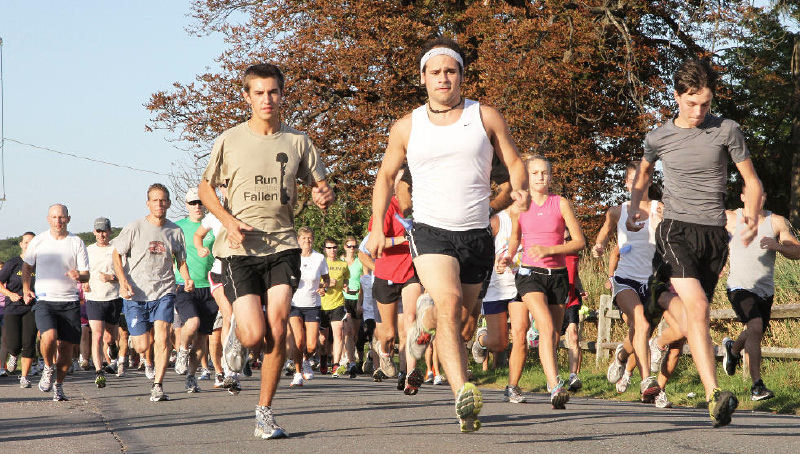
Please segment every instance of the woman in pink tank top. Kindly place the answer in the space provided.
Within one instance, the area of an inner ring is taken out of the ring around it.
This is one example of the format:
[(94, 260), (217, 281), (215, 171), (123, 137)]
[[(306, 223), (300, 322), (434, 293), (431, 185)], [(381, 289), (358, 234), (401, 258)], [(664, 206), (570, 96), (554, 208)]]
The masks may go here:
[[(523, 247), (522, 263), (515, 280), (517, 289), (523, 300), (524, 307), (532, 314), (539, 332), (539, 355), (547, 380), (547, 387), (551, 394), (551, 403), (554, 409), (564, 409), (569, 397), (565, 382), (558, 377), (556, 346), (569, 292), (569, 285), (565, 254), (576, 253), (585, 247), (585, 239), (569, 200), (550, 192), (551, 166), (545, 157), (536, 155), (526, 158), (526, 165), (529, 175), (531, 201), (530, 208), (524, 212), (519, 212), (515, 205), (511, 207), (512, 229), (508, 250), (516, 250), (521, 240)], [(512, 383), (511, 369), (521, 372), (524, 356), (520, 362), (518, 358), (509, 358), (510, 384)], [(572, 239), (565, 242), (565, 230), (568, 230)], [(511, 259), (506, 257), (504, 261), (508, 263)]]

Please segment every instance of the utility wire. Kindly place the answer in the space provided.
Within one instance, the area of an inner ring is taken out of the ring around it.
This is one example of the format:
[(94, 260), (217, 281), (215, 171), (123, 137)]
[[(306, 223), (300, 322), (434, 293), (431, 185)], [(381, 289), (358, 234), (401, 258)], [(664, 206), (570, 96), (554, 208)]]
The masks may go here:
[(130, 170), (147, 173), (164, 176), (170, 176), (169, 174), (133, 167), (128, 165), (111, 162), (67, 152), (57, 150), (50, 148), (27, 143), (11, 138), (5, 138), (5, 141), (17, 143), (18, 144), (36, 149), (50, 152), (65, 156), (81, 159), (93, 162)]

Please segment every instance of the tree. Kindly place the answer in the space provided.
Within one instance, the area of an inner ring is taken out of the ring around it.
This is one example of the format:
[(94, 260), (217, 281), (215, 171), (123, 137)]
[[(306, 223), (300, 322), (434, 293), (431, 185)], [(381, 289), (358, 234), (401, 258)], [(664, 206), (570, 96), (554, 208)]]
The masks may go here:
[[(553, 161), (556, 182), (563, 193), (576, 200), (576, 211), (591, 231), (601, 220), (597, 215), (613, 202), (622, 182), (617, 175), (626, 161), (640, 158), (643, 135), (671, 111), (669, 76), (682, 59), (692, 56), (715, 56), (717, 46), (734, 41), (746, 11), (754, 11), (746, 1), (715, 3), (672, 0), (650, 1), (601, 0), (540, 2), (483, 0), (418, 1), (318, 0), (197, 0), (193, 7), (196, 34), (221, 33), (230, 47), (218, 58), (221, 70), (199, 75), (194, 83), (174, 83), (172, 90), (156, 92), (146, 106), (154, 113), (149, 128), (165, 128), (189, 144), (198, 163), (206, 159), (210, 142), (222, 131), (246, 119), (249, 112), (240, 95), (239, 75), (250, 64), (266, 61), (276, 63), (287, 74), (285, 122), (308, 133), (322, 151), (338, 193), (354, 203), (366, 205), (392, 122), (425, 101), (416, 65), (416, 53), (424, 41), (436, 35), (451, 35), (463, 46), (467, 63), (464, 94), (498, 108), (505, 115), (520, 151), (543, 153)], [(301, 194), (300, 213), (307, 203), (307, 192)]]

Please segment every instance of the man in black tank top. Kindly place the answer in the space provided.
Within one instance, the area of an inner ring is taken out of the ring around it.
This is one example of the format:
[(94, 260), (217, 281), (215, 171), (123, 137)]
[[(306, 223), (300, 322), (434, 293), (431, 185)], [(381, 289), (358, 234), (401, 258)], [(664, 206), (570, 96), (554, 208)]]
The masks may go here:
[[(417, 359), (422, 356), (434, 333), (438, 336), (437, 346), (440, 359), (456, 399), (456, 411), (462, 432), (476, 431), (480, 426), (477, 416), (482, 406), (481, 394), (466, 378), (466, 352), (462, 337), (464, 322), (478, 300), (483, 281), (493, 266), (494, 248), (488, 225), (488, 208), (486, 214), (486, 223), (478, 228), (444, 228), (420, 223), (415, 205), (415, 224), (410, 234), (412, 253), (419, 278), (428, 293), (418, 299), (416, 320), (409, 329), (407, 348)], [(419, 57), (420, 79), (427, 89), (428, 103), (416, 113), (430, 125), (428, 134), (439, 134), (440, 128), (453, 125), (461, 119), (467, 103), (462, 97), (463, 63), (462, 53), (457, 43), (445, 38), (438, 38), (425, 44)], [(509, 170), (512, 200), (527, 209), (529, 198), (527, 190), (527, 173), (512, 141), (505, 120), (494, 108), (479, 105), (480, 125), (485, 133), (481, 140), (488, 140), (493, 152)], [(412, 114), (407, 114), (392, 126), (385, 155), (377, 177), (373, 197), (372, 215), (374, 219), (383, 219), (389, 205), (394, 179), (407, 157), (412, 130)], [(370, 235), (367, 247), (373, 257), (380, 257), (385, 243), (385, 234), (376, 228)], [(440, 164), (434, 170), (441, 175), (467, 179), (477, 175), (453, 175), (448, 165)], [(409, 160), (412, 175), (417, 188), (426, 186), (416, 173), (414, 164)], [(489, 176), (491, 163), (487, 160), (485, 172), (480, 178)], [(431, 192), (421, 192), (414, 200), (431, 196)], [(466, 206), (454, 206), (455, 210), (466, 210)], [(487, 205), (489, 200), (475, 200)]]

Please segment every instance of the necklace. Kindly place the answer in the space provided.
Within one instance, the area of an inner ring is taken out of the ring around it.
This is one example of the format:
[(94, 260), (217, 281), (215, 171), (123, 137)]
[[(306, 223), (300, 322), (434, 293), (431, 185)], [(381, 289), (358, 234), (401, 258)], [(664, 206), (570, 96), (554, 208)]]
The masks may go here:
[(449, 108), (441, 110), (436, 110), (432, 108), (429, 101), (428, 102), (427, 104), (428, 108), (432, 113), (437, 114), (441, 114), (449, 112), (460, 106), (463, 101), (463, 96), (461, 96), (458, 103), (455, 105)]

